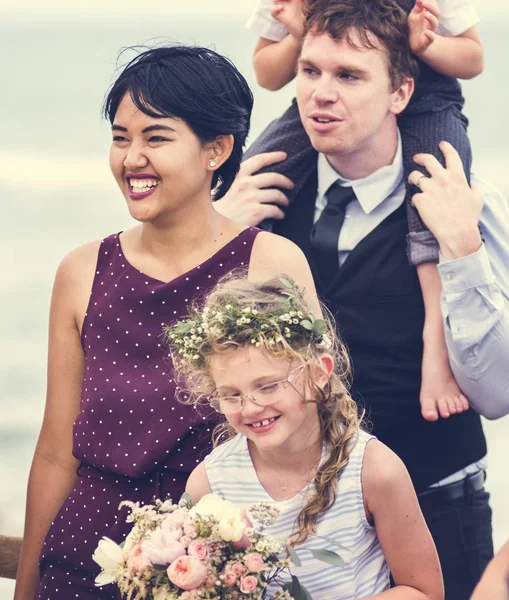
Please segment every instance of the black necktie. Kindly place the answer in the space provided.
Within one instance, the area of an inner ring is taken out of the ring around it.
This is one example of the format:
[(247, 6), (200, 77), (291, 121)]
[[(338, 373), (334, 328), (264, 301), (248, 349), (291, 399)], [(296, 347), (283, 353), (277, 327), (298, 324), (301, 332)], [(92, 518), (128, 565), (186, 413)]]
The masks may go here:
[(327, 203), (319, 218), (312, 228), (310, 237), (311, 247), (318, 271), (326, 284), (331, 282), (339, 270), (338, 243), (340, 231), (345, 219), (346, 207), (356, 197), (352, 187), (343, 187), (337, 181), (329, 189), (327, 193)]

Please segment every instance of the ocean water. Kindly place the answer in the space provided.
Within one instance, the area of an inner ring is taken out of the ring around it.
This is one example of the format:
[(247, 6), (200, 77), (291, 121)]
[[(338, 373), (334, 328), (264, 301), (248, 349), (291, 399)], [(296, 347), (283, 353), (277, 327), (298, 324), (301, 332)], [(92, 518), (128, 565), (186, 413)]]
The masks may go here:
[[(257, 88), (251, 66), (251, 54), (255, 41), (244, 29), (241, 17), (224, 20), (207, 19), (207, 23), (177, 19), (152, 20), (137, 18), (99, 21), (83, 17), (76, 21), (7, 22), (0, 24), (0, 71), (2, 78), (0, 101), (0, 181), (2, 193), (0, 228), (1, 283), (0, 294), (0, 534), (22, 535), (26, 482), (44, 408), (48, 308), (53, 278), (59, 260), (73, 247), (123, 229), (132, 224), (107, 167), (109, 132), (100, 115), (101, 100), (113, 77), (119, 48), (151, 41), (179, 41), (215, 47), (233, 60), (254, 87), (256, 99), (252, 130), (252, 139), (270, 119), (281, 113), (292, 98), (292, 85), (276, 95)], [(486, 50), (486, 69), (484, 75), (465, 85), (466, 112), (470, 118), (475, 172), (499, 186), (509, 195), (507, 173), (509, 162), (507, 100), (509, 93), (506, 58), (509, 48), (506, 33), (509, 21), (486, 20), (480, 27)], [(490, 453), (488, 487), (492, 494), (495, 545), (499, 546), (509, 535), (509, 516), (506, 511), (509, 494), (506, 459), (509, 453), (508, 419), (485, 423)], [(12, 581), (0, 580), (0, 598), (8, 598), (13, 589)]]

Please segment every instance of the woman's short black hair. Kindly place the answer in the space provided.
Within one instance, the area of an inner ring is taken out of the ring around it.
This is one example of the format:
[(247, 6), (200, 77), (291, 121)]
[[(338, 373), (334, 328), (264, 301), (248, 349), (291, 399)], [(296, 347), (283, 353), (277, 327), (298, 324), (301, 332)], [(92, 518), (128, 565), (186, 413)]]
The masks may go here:
[(186, 123), (203, 144), (213, 141), (222, 135), (233, 134), (234, 144), (231, 156), (214, 174), (211, 187), (217, 187), (215, 198), (222, 197), (230, 187), (239, 169), (245, 142), (249, 131), (253, 99), (252, 93), (245, 79), (230, 60), (208, 48), (175, 45), (150, 49), (142, 52), (127, 64), (108, 92), (104, 104), (104, 115), (112, 124), (122, 98), (129, 93), (135, 105), (144, 113), (154, 118), (169, 117), (180, 119)]

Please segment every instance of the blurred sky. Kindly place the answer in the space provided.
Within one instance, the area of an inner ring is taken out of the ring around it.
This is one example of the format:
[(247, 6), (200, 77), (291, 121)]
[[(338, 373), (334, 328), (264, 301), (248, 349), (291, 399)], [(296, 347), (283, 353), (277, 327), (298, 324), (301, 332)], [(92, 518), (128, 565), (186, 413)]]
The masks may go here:
[[(8, 0), (0, 0), (0, 9), (3, 17), (36, 19), (53, 17), (60, 18), (91, 15), (105, 15), (121, 18), (136, 15), (137, 18), (158, 15), (174, 15), (191, 16), (216, 15), (224, 18), (230, 15), (248, 14), (257, 3), (257, 0), (168, 0), (164, 2), (160, 0), (109, 0), (77, 0), (73, 2), (66, 0), (26, 0), (21, 3), (12, 2)], [(501, 14), (509, 15), (509, 2), (505, 0), (472, 0), (474, 5), (482, 17), (490, 18)]]

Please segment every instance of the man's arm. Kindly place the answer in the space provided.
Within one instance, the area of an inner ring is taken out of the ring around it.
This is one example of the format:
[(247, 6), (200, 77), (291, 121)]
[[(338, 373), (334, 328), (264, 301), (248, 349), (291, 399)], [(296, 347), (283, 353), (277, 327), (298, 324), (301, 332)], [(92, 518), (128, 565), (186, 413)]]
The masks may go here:
[(22, 542), (22, 538), (16, 537), (9, 537), (0, 535), (0, 578), (16, 579), (16, 577)]
[(457, 382), (473, 408), (488, 419), (497, 419), (509, 413), (509, 306), (507, 298), (503, 293), (498, 279), (494, 276), (486, 246), (484, 244), (476, 253), (450, 262), (442, 262), (439, 266), (443, 289), (442, 300), (445, 333), (451, 366)]
[[(422, 193), (414, 195), (413, 201), (421, 217), (438, 241), (442, 257), (439, 267), (443, 288), (442, 309), (446, 339), (452, 368), (458, 384), (475, 410), (491, 420), (509, 414), (509, 277), (506, 266), (509, 261), (509, 210), (500, 193), (486, 185), (481, 186), (483, 193), (471, 190), (464, 175), (460, 158), (450, 144), (442, 141), (441, 148), (446, 159), (445, 170), (432, 155), (417, 155), (414, 160), (427, 169), (431, 177), (423, 177), (417, 170), (410, 175), (410, 183), (419, 183)], [(480, 220), (485, 242), (482, 240), (478, 225)]]

